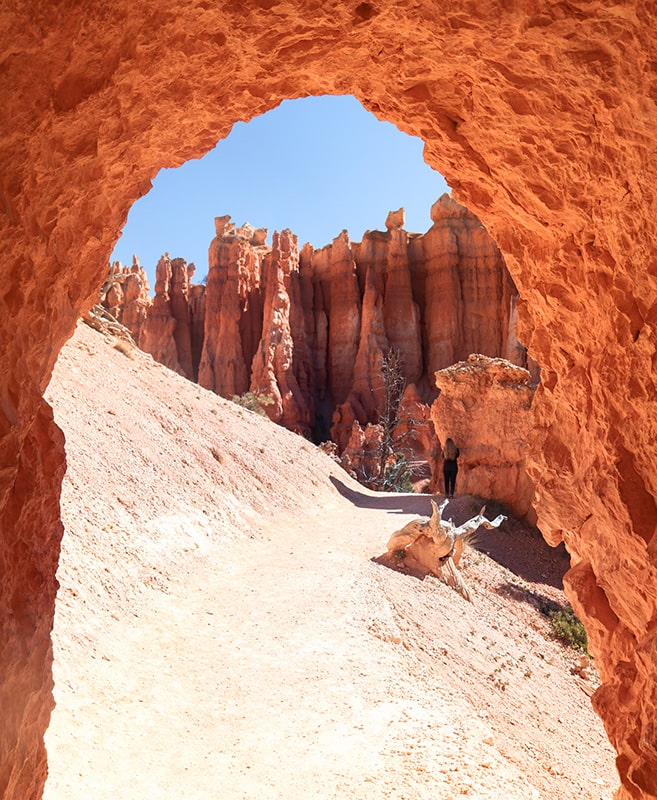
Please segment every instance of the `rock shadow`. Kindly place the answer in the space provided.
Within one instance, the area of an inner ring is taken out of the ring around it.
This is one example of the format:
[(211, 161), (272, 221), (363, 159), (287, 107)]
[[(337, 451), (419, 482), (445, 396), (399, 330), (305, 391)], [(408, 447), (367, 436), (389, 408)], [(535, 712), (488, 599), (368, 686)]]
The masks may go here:
[(498, 594), (512, 599), (518, 602), (524, 602), (533, 607), (543, 616), (549, 618), (552, 614), (564, 610), (564, 605), (536, 591), (526, 588), (520, 587), (508, 581), (493, 590)]
[(420, 516), (430, 516), (432, 512), (431, 499), (439, 501), (441, 496), (424, 494), (371, 492), (366, 490), (360, 491), (348, 486), (335, 476), (330, 476), (331, 482), (340, 495), (357, 507), (364, 508), (385, 510), (392, 514), (416, 514)]
[(563, 543), (554, 548), (547, 544), (538, 528), (532, 527), (511, 518), (498, 529), (490, 531), (480, 530), (469, 544), (476, 550), (485, 554), (502, 566), (508, 569), (515, 575), (533, 584), (545, 584), (563, 591), (563, 577), (570, 567), (570, 559)]

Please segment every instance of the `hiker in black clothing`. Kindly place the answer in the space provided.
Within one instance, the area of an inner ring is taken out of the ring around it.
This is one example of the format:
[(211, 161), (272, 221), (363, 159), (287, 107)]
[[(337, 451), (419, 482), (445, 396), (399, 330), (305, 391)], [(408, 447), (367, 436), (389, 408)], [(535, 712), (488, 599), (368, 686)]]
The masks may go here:
[(457, 460), (460, 454), (459, 450), (452, 439), (448, 438), (445, 443), (443, 454), (444, 459), (443, 468), (446, 497), (453, 498), (455, 489), (455, 484), (458, 471), (458, 467)]

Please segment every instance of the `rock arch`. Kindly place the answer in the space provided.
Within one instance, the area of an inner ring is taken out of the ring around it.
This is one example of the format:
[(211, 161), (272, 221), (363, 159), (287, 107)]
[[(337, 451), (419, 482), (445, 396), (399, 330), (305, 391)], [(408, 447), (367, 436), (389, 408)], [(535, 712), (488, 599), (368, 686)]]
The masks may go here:
[(576, 609), (584, 617), (604, 681), (594, 700), (618, 754), (622, 798), (657, 797), (657, 525), (656, 414), (657, 234), (655, 217), (657, 94), (654, 5), (640, 1), (590, 6), (548, 2), (483, 3), (380, 0), (322, 3), (317, 0), (121, 0), (100, 4), (27, 1), (2, 6), (0, 181), (1, 266), (0, 301), (0, 609), (0, 794), (6, 798), (39, 797), (46, 770), (42, 738), (51, 705), (50, 642), (60, 524), (57, 501), (64, 462), (62, 438), (42, 397), (58, 351), (101, 282), (108, 257), (132, 202), (147, 191), (157, 170), (203, 154), (238, 121), (254, 117), (285, 99), (311, 94), (354, 94), (369, 110), (426, 141), (426, 159), (446, 176), (456, 195), (485, 222), (503, 252), (523, 299), (520, 311), (521, 337), (544, 371), (536, 401), (533, 474), (539, 486), (540, 526), (551, 543), (564, 538), (575, 563), (567, 584)]

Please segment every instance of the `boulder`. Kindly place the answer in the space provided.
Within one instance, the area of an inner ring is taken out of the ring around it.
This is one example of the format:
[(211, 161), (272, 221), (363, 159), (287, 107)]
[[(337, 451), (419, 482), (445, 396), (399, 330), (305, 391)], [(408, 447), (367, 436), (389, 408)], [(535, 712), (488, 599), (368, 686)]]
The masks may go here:
[[(534, 486), (527, 473), (528, 437), (533, 424), (531, 409), (534, 392), (528, 371), (503, 359), (473, 354), (468, 359), (436, 373), (436, 385), (440, 393), (431, 406), (431, 416), (437, 437), (443, 444), (448, 437), (453, 439), (460, 451), (456, 489), (458, 493), (476, 495), (504, 503), (516, 517), (528, 517), (530, 522), (536, 522), (533, 508)], [(432, 491), (443, 492), (442, 456), (439, 451), (433, 465)]]

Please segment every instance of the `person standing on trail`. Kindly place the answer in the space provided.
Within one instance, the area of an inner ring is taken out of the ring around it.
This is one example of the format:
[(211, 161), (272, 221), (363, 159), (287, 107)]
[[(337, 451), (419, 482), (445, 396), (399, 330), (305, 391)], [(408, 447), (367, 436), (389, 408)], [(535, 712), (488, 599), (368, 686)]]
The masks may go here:
[(451, 438), (447, 438), (443, 450), (443, 469), (446, 497), (453, 498), (455, 489), (455, 484), (458, 471), (458, 465), (457, 460), (460, 454), (460, 451)]

